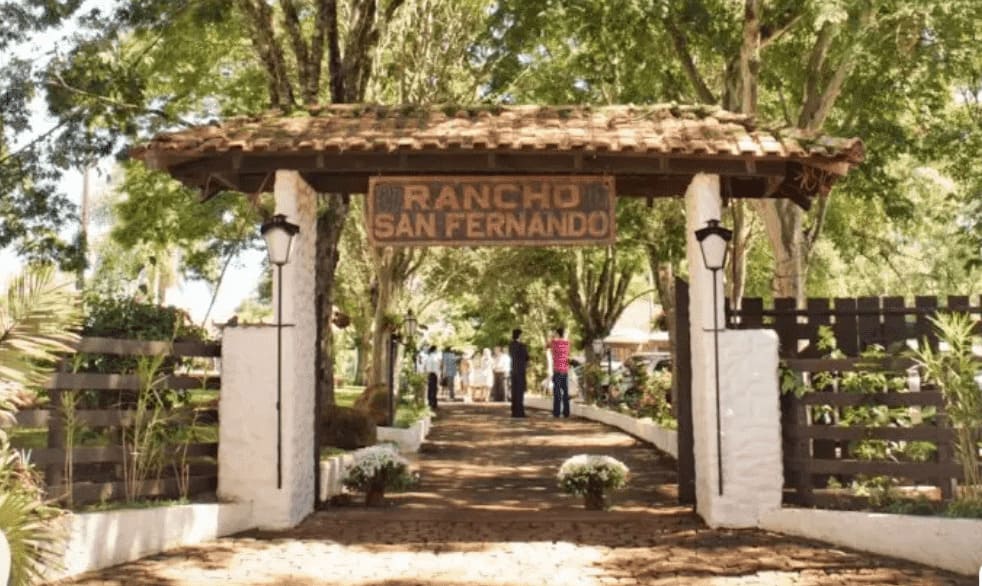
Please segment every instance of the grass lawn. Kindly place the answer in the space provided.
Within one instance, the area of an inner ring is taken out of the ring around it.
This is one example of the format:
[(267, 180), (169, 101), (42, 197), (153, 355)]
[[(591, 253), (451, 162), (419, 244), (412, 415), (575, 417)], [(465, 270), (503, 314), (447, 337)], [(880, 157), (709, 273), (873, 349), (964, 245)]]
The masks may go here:
[(343, 386), (335, 388), (335, 404), (344, 407), (352, 407), (358, 396), (364, 391), (365, 387), (363, 386)]

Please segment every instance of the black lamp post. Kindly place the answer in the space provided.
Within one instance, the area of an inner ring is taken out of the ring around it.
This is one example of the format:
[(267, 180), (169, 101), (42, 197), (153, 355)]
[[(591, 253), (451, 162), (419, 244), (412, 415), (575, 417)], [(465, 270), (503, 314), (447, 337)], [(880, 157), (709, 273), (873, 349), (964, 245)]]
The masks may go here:
[[(395, 374), (396, 352), (398, 343), (403, 339), (398, 332), (394, 332), (390, 338), (390, 343), (389, 386), (389, 425), (394, 426), (395, 404)], [(404, 334), (411, 343), (414, 339), (418, 323), (411, 309), (409, 309), (404, 319)]]
[(722, 227), (718, 219), (712, 219), (707, 221), (706, 227), (696, 230), (695, 235), (700, 247), (705, 267), (713, 273), (713, 312), (715, 395), (716, 405), (718, 480), (719, 495), (723, 495), (723, 477), (721, 443), (720, 373), (719, 368), (718, 335), (719, 331), (718, 317), (717, 274), (725, 267), (728, 249), (728, 243), (732, 237), (732, 231)]
[(277, 420), (277, 488), (282, 488), (282, 418), (281, 414), (282, 384), (282, 267), (289, 262), (294, 237), (299, 231), (299, 226), (288, 222), (284, 214), (275, 214), (272, 219), (262, 225), (260, 231), (266, 242), (269, 262), (277, 267), (277, 392), (276, 400)]
[(595, 338), (591, 343), (594, 355), (600, 360), (606, 357), (608, 374), (607, 383), (608, 390), (612, 387), (612, 349), (604, 343), (603, 338)]

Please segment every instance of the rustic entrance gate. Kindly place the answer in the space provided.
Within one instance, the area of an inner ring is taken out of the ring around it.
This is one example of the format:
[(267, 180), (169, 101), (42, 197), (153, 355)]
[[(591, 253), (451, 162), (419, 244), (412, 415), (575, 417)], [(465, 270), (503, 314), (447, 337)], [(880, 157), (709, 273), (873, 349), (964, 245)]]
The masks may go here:
[[(317, 450), (314, 442), (317, 338), (314, 285), (318, 194), (367, 193), (371, 177), (434, 177), (444, 181), (463, 176), (556, 176), (612, 181), (612, 191), (623, 197), (686, 197), (690, 285), (689, 294), (694, 468), (699, 470), (699, 511), (710, 524), (751, 525), (763, 492), (751, 482), (738, 482), (754, 473), (741, 467), (739, 458), (730, 458), (722, 473), (735, 478), (725, 498), (710, 491), (717, 479), (716, 462), (724, 460), (714, 446), (717, 418), (710, 407), (712, 367), (705, 317), (713, 314), (713, 282), (703, 266), (692, 232), (720, 214), (722, 199), (776, 197), (807, 207), (864, 157), (861, 141), (797, 136), (759, 130), (750, 117), (705, 107), (653, 106), (570, 107), (496, 106), (481, 108), (349, 105), (311, 109), (309, 117), (238, 118), (158, 136), (131, 154), (209, 196), (228, 190), (256, 193), (273, 189), (278, 211), (300, 226), (294, 262), (284, 268), (283, 320), (295, 325), (284, 332), (284, 368), (283, 427), (284, 489), (277, 492), (271, 466), (256, 465), (256, 460), (275, 460), (270, 420), (275, 412), (269, 353), (274, 328), (227, 328), (223, 345), (223, 385), (235, 391), (222, 393), (219, 492), (224, 496), (254, 503), (259, 526), (282, 527), (296, 525), (313, 507)], [(750, 371), (747, 385), (722, 389), (726, 404), (754, 406), (743, 397), (770, 397), (771, 379)], [(758, 339), (742, 334), (718, 338), (737, 354)], [(758, 429), (730, 429), (731, 438), (738, 446), (743, 432), (769, 437), (770, 423)], [(568, 216), (562, 229), (568, 234), (582, 226)], [(500, 244), (529, 244), (518, 238), (502, 237)], [(739, 370), (754, 358), (742, 357), (733, 366)], [(421, 224), (410, 224), (408, 233), (419, 232)], [(776, 370), (776, 365), (762, 364), (760, 371)], [(389, 229), (383, 224), (376, 236), (384, 237)], [(531, 219), (524, 227), (526, 236), (533, 231)], [(399, 224), (391, 224), (391, 236), (399, 232)]]

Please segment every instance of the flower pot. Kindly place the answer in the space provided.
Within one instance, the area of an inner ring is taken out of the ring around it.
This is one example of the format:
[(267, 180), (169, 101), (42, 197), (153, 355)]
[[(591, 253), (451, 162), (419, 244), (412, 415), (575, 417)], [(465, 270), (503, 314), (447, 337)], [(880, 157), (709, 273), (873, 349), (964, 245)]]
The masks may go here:
[(379, 507), (384, 506), (384, 488), (379, 488), (371, 487), (366, 492), (365, 501), (365, 505), (369, 507)]
[(379, 507), (384, 505), (384, 495), (386, 487), (386, 473), (383, 471), (376, 474), (371, 480), (366, 488), (366, 492), (365, 505), (371, 507)]
[(598, 491), (594, 490), (590, 490), (584, 494), (584, 505), (586, 510), (606, 510), (606, 505), (605, 498), (602, 490)]

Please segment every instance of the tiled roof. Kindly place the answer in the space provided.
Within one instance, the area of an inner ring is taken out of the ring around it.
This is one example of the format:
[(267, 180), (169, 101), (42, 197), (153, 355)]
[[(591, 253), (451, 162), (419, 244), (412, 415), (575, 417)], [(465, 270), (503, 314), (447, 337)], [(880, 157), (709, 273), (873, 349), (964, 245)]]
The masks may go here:
[(751, 118), (709, 107), (668, 105), (588, 107), (584, 106), (531, 106), (447, 107), (334, 105), (313, 109), (298, 116), (270, 116), (228, 119), (217, 125), (207, 125), (159, 135), (130, 151), (134, 157), (164, 164), (232, 151), (281, 153), (299, 151), (329, 152), (462, 151), (470, 150), (564, 152), (572, 151), (646, 154), (653, 155), (759, 158), (854, 164), (861, 162), (864, 154), (861, 140), (803, 136), (794, 132), (758, 129)]

